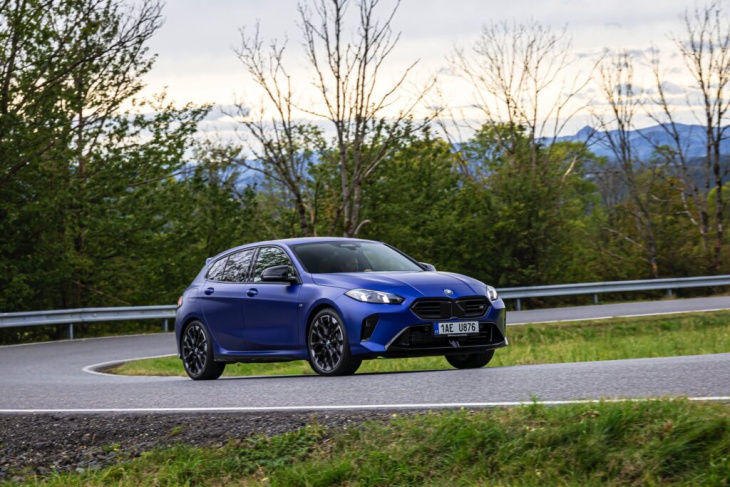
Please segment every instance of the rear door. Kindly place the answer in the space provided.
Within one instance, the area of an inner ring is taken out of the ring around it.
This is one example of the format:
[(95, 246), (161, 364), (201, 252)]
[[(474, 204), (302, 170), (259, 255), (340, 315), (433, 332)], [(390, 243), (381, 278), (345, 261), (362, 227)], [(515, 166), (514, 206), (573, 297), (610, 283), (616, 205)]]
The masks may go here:
[(200, 295), (203, 305), (203, 312), (208, 326), (216, 341), (220, 346), (229, 351), (242, 351), (248, 348), (244, 334), (244, 317), (243, 308), (248, 278), (255, 249), (249, 249), (230, 254), (222, 259), (226, 261), (222, 267), (216, 262), (211, 267)]
[(260, 350), (291, 350), (299, 347), (298, 318), (299, 309), (298, 298), (301, 285), (287, 282), (262, 282), (261, 277), (262, 271), (272, 266), (285, 265), (293, 266), (292, 262), (287, 253), (280, 247), (271, 246), (259, 248), (253, 270), (252, 280), (247, 289), (244, 310), (246, 335), (251, 347)]

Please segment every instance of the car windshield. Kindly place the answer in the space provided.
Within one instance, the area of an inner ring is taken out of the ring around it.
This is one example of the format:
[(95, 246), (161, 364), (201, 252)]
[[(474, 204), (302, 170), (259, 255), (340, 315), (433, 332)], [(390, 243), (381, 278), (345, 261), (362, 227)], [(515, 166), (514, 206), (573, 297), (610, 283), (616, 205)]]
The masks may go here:
[(302, 244), (291, 246), (304, 268), (310, 273), (378, 272), (413, 271), (424, 271), (421, 267), (403, 255), (386, 245), (374, 242), (334, 241)]

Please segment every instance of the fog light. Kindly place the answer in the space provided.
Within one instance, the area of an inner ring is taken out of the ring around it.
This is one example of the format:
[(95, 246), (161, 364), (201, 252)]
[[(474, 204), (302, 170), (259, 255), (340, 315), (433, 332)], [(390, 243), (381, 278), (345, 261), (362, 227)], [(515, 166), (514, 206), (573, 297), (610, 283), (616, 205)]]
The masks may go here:
[(367, 317), (363, 320), (362, 324), (361, 335), (361, 341), (365, 341), (369, 340), (379, 320), (378, 315), (376, 314)]

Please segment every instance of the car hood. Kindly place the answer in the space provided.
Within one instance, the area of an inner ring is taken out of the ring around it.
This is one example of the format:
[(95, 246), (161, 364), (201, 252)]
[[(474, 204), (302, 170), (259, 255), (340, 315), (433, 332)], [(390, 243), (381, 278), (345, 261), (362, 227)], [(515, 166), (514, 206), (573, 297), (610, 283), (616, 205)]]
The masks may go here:
[(312, 278), (317, 285), (329, 286), (349, 290), (359, 288), (391, 292), (407, 297), (422, 297), (426, 296), (435, 297), (447, 297), (445, 290), (448, 289), (454, 292), (450, 297), (456, 298), (462, 296), (485, 295), (484, 285), (477, 280), (458, 274), (442, 272), (390, 272), (384, 273), (368, 272), (359, 273), (313, 274)]

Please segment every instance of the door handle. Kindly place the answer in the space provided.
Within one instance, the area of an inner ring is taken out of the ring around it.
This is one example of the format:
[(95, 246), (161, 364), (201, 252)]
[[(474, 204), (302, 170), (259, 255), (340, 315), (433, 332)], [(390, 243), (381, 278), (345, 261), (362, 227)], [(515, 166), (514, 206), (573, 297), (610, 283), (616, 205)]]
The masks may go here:
[(204, 290), (204, 294), (209, 295), (213, 294), (214, 292), (214, 288), (210, 287)]
[(258, 290), (254, 288), (247, 290), (247, 294), (249, 297), (253, 297), (257, 295), (258, 294)]

